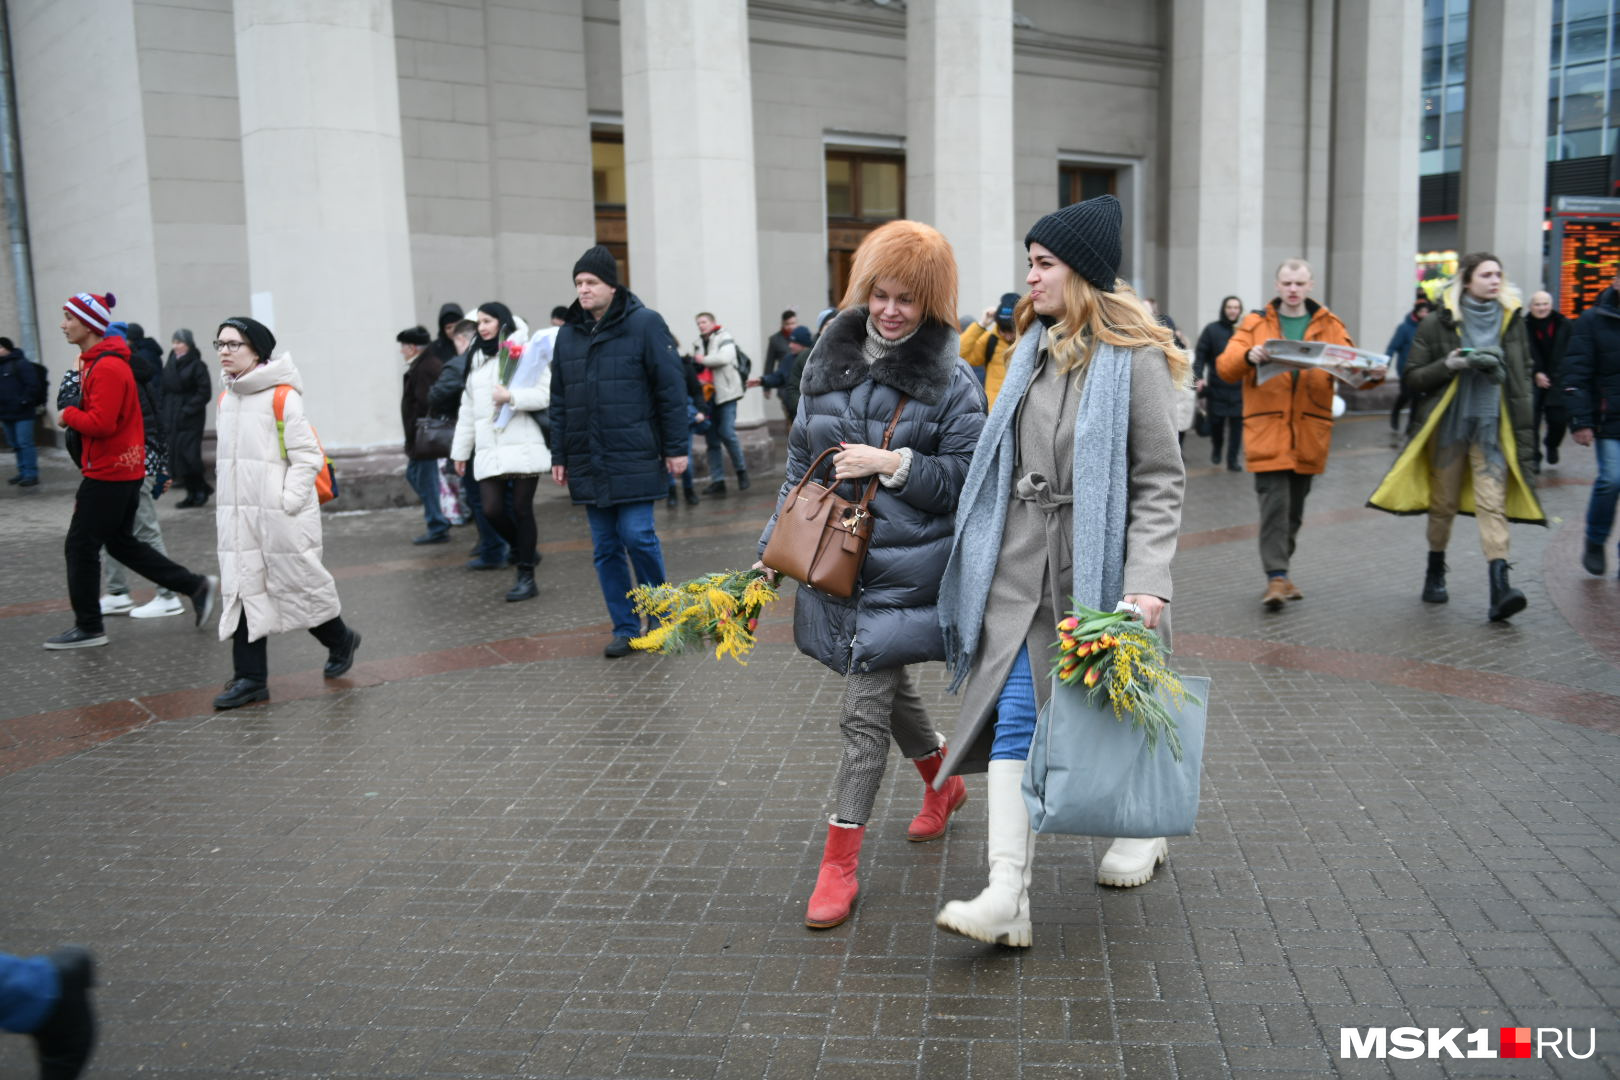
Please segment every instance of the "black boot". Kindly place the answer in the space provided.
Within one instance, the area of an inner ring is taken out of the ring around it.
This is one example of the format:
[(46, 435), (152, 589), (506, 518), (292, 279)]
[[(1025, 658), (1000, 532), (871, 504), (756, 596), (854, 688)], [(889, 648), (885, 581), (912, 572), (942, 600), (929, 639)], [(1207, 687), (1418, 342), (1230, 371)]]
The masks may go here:
[(747, 471), (739, 468), (736, 473), (738, 490), (743, 491), (749, 489), (750, 483)]
[(696, 490), (695, 486), (689, 484), (684, 489), (684, 495), (686, 503), (694, 506), (699, 504), (701, 500)]
[(723, 496), (727, 494), (726, 482), (722, 479), (711, 482), (704, 490), (702, 494)]
[(1505, 559), (1494, 559), (1489, 564), (1490, 597), (1489, 620), (1494, 622), (1506, 620), (1526, 608), (1527, 601), (1523, 593), (1512, 586), (1509, 581), (1508, 564)]
[(518, 564), (516, 582), (504, 598), (509, 602), (516, 602), (535, 598), (538, 594), (538, 590), (534, 576), (534, 566)]
[(1428, 564), (1422, 594), (1422, 600), (1427, 603), (1441, 604), (1449, 601), (1445, 578), (1447, 567), (1444, 560), (1445, 553), (1431, 551), (1428, 555)]
[(1604, 544), (1585, 541), (1582, 559), (1582, 565), (1586, 572), (1594, 576), (1602, 577), (1606, 571), (1606, 564), (1604, 548)]
[(36, 1046), (42, 1080), (68, 1080), (80, 1076), (93, 1050), (96, 1037), (96, 1023), (89, 1003), (88, 990), (96, 984), (93, 958), (87, 950), (76, 946), (62, 946), (52, 951), (47, 957), (58, 972), (60, 996), (45, 1022), (31, 1034)]
[(352, 668), (355, 654), (361, 642), (361, 634), (351, 628), (344, 643), (338, 647), (329, 650), (328, 661), (324, 667), (323, 676), (329, 679), (338, 678)]
[(226, 686), (223, 692), (213, 700), (213, 708), (217, 710), (229, 710), (257, 702), (268, 701), (269, 697), (267, 686), (264, 682), (255, 679), (241, 678), (234, 678)]
[(679, 504), (679, 500), (676, 486), (673, 483), (668, 486), (666, 499), (666, 503), (669, 508), (676, 508)]

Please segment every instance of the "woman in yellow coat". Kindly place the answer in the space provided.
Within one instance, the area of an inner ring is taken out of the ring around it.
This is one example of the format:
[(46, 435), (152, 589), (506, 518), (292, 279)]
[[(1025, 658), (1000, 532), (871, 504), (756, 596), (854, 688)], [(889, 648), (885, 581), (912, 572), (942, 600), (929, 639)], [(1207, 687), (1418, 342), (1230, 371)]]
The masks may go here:
[(972, 324), (961, 334), (959, 356), (973, 366), (986, 368), (984, 387), (989, 405), (993, 406), (995, 399), (1005, 375), (1008, 358), (1016, 341), (1014, 333), (1014, 310), (1020, 298), (1018, 293), (1005, 293), (996, 307), (986, 308), (979, 321)]
[(1416, 331), (1403, 378), (1404, 386), (1420, 395), (1412, 413), (1419, 430), (1369, 500), (1368, 505), (1394, 513), (1427, 513), (1429, 553), (1422, 598), (1427, 603), (1447, 603), (1445, 554), (1456, 514), (1474, 514), (1488, 568), (1490, 621), (1504, 621), (1525, 608), (1527, 599), (1509, 580), (1509, 521), (1545, 524), (1545, 516), (1526, 478), (1535, 460), (1533, 362), (1518, 291), (1506, 282), (1499, 258), (1485, 251), (1463, 256), (1456, 276), (1445, 288), (1439, 309), (1426, 316)]

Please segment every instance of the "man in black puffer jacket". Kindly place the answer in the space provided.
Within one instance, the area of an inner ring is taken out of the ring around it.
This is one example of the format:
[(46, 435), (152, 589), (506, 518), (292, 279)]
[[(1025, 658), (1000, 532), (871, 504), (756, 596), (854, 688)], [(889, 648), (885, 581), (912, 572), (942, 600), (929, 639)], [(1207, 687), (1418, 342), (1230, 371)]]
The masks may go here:
[(1595, 447), (1599, 472), (1589, 501), (1582, 565), (1590, 574), (1602, 576), (1606, 571), (1604, 548), (1611, 532), (1620, 495), (1620, 272), (1609, 288), (1601, 293), (1596, 304), (1582, 313), (1573, 326), (1563, 370), (1563, 390), (1572, 437), (1578, 445)]
[(687, 399), (677, 345), (663, 318), (618, 283), (616, 263), (608, 249), (599, 245), (584, 253), (573, 270), (577, 298), (556, 338), (551, 367), (550, 423), (554, 481), (568, 486), (573, 503), (586, 506), (592, 534), (595, 567), (614, 629), (603, 654), (611, 658), (629, 654), (631, 641), (642, 629), (627, 595), (634, 579), (645, 586), (665, 582), (665, 572), (653, 514), (654, 500), (665, 496), (670, 478), (683, 474), (688, 464)]

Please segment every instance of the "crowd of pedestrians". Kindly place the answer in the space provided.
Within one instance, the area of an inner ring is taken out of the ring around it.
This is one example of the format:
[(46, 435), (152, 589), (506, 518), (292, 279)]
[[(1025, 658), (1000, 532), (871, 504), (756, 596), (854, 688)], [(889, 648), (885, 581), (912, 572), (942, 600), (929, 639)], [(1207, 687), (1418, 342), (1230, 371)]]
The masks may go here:
[[(829, 479), (866, 490), (872, 538), (851, 596), (801, 587), (793, 610), (796, 646), (843, 679), (832, 806), (804, 925), (821, 930), (845, 922), (858, 899), (860, 855), (893, 740), (924, 781), (909, 840), (937, 840), (969, 795), (962, 774), (986, 772), (988, 884), (976, 897), (945, 903), (936, 925), (976, 940), (1026, 948), (1033, 942), (1029, 895), (1034, 837), (1021, 787), (1037, 713), (1052, 688), (1038, 673), (1069, 597), (1090, 608), (1126, 611), (1170, 640), (1172, 573), (1187, 475), (1182, 435), (1195, 398), (1207, 424), (1212, 464), (1254, 476), (1263, 610), (1279, 613), (1305, 597), (1291, 570), (1312, 481), (1328, 467), (1337, 397), (1324, 370), (1263, 371), (1276, 339), (1353, 346), (1345, 323), (1313, 297), (1313, 268), (1295, 257), (1276, 268), (1274, 297), (1253, 311), (1229, 295), (1190, 351), (1172, 323), (1120, 278), (1122, 216), (1117, 199), (1103, 195), (1039, 218), (1025, 236), (1028, 294), (1007, 293), (959, 330), (956, 258), (946, 237), (922, 222), (895, 220), (872, 231), (856, 252), (843, 302), (805, 327), (790, 308), (767, 343), (761, 374), (712, 311), (695, 315), (696, 335), (684, 354), (666, 321), (623, 285), (611, 251), (593, 246), (573, 266), (574, 300), (536, 331), (502, 301), (441, 307), (436, 325), (398, 332), (406, 477), (423, 510), (422, 546), (449, 542), (452, 523), (473, 522), (479, 537), (467, 569), (516, 568), (508, 602), (538, 596), (536, 490), (547, 473), (585, 513), (611, 634), (602, 652), (617, 659), (647, 630), (627, 594), (666, 579), (653, 507), (728, 494), (727, 460), (739, 492), (751, 487), (735, 414), (748, 387), (777, 394), (789, 429), (786, 472), (758, 549), (763, 554), (792, 490), (830, 459)], [(201, 454), (213, 376), (190, 330), (175, 330), (167, 359), (139, 325), (114, 320), (115, 296), (80, 292), (62, 304), (61, 333), (79, 355), (56, 395), (55, 417), (81, 475), (64, 548), (74, 625), (44, 642), (51, 651), (106, 645), (105, 616), (192, 614), (231, 642), (232, 676), (213, 704), (223, 710), (268, 700), (267, 635), (306, 629), (326, 651), (325, 677), (344, 676), (362, 645), (322, 559), (321, 504), (335, 493), (332, 467), (306, 415), (303, 378), (268, 326), (244, 315), (222, 320), (211, 344), (220, 375), (212, 478)], [(1604, 576), (1620, 481), (1620, 276), (1579, 319), (1565, 320), (1544, 291), (1523, 302), (1493, 253), (1468, 253), (1436, 303), (1417, 301), (1386, 349), (1401, 392), (1389, 420), (1403, 447), (1369, 504), (1428, 517), (1423, 602), (1448, 603), (1447, 549), (1457, 513), (1475, 516), (1487, 569), (1487, 619), (1505, 622), (1528, 604), (1509, 579), (1510, 522), (1545, 523), (1532, 477), (1559, 462), (1563, 436), (1597, 452), (1581, 565)], [(70, 950), (47, 957), (0, 956), (0, 1019), (39, 1038), (42, 1053), (87, 1053), (89, 956)], [(33, 425), (50, 401), (48, 371), (0, 337), (0, 420), (18, 463), (13, 485), (39, 486)], [(172, 482), (185, 488), (184, 508), (215, 503), (219, 576), (199, 574), (167, 557), (154, 504)], [(1169, 854), (1164, 837), (1115, 837), (1096, 870), (1102, 885), (1143, 885)], [(913, 668), (942, 660), (961, 699), (949, 744), (919, 697)], [(694, 435), (706, 436), (707, 487), (696, 490)], [(146, 606), (131, 599), (131, 572), (159, 586)]]

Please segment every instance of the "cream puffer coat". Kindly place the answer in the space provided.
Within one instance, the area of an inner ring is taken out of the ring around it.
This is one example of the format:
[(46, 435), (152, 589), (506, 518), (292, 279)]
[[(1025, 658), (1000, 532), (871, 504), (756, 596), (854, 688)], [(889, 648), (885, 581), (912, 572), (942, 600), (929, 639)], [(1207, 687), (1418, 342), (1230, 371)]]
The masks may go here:
[(511, 388), (514, 412), (506, 429), (497, 431), (494, 422), (498, 410), (493, 397), (499, 366), (498, 354), (487, 358), (475, 348), (470, 361), (451, 452), (453, 461), (473, 460), (476, 480), (507, 475), (534, 475), (549, 472), (552, 463), (535, 413), (548, 407), (550, 399), (550, 376), (546, 373), (531, 387)]
[[(303, 408), (302, 379), (285, 353), (234, 379), (227, 379), (217, 418), (216, 517), (221, 588), (220, 639), (230, 638), (245, 611), (251, 641), (273, 633), (312, 628), (339, 615), (340, 603), (334, 580), (323, 564), (320, 512), (313, 481), (325, 458)], [(275, 386), (290, 386), (284, 408), (286, 458), (282, 456), (273, 403)]]

